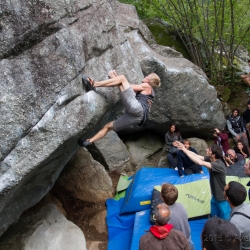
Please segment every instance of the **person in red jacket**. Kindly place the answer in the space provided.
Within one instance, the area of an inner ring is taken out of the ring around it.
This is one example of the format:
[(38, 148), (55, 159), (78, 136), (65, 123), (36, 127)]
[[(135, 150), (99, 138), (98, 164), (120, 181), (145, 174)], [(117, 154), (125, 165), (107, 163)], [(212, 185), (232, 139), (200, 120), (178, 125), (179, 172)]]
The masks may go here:
[(223, 153), (225, 153), (222, 155), (226, 154), (226, 152), (230, 149), (230, 145), (228, 139), (228, 133), (227, 133), (222, 130), (221, 132), (218, 128), (214, 128), (214, 133), (213, 135), (214, 143), (219, 146), (223, 149)]
[(172, 249), (177, 250), (191, 250), (190, 246), (187, 239), (181, 231), (174, 229), (172, 224), (167, 224), (171, 216), (171, 211), (165, 203), (162, 203), (157, 206), (155, 216), (156, 220), (156, 224), (150, 227), (149, 231), (141, 237), (139, 245), (139, 250), (168, 250)]

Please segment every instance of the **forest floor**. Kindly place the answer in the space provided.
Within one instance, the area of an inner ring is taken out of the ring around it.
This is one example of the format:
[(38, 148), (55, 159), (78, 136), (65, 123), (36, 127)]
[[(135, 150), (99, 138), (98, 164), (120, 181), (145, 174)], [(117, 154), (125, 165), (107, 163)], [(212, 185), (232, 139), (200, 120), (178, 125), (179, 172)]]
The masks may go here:
[(229, 88), (224, 86), (214, 86), (217, 91), (218, 95), (218, 97), (222, 103), (225, 108), (225, 104), (229, 109), (229, 111), (235, 108), (238, 108), (240, 111), (240, 115), (245, 110), (247, 106), (246, 104), (247, 102), (250, 98), (249, 94), (246, 94), (247, 87), (243, 82), (239, 81), (239, 82)]

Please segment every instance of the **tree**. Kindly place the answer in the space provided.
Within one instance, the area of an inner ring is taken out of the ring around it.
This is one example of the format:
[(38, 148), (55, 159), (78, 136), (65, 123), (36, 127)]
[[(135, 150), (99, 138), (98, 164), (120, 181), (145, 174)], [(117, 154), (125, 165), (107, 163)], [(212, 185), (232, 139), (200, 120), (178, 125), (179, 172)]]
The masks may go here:
[[(234, 83), (235, 79), (235, 56), (239, 45), (249, 46), (249, 32), (250, 26), (248, 21), (250, 16), (249, 6), (250, 0), (244, 0), (240, 1), (234, 0), (133, 0), (124, 0), (128, 3), (134, 3), (139, 9), (139, 16), (142, 12), (144, 17), (155, 16), (163, 18), (172, 25), (182, 40), (186, 48), (190, 55), (192, 61), (206, 72), (211, 81), (216, 84)], [(231, 77), (226, 77), (225, 73)]]

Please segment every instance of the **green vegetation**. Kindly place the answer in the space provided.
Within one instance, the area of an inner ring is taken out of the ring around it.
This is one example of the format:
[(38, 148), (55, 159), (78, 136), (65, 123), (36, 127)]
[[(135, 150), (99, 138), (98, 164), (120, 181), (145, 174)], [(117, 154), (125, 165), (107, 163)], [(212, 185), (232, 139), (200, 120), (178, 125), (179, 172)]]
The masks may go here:
[[(191, 61), (203, 69), (206, 73), (213, 85), (218, 85), (229, 86), (233, 93), (238, 86), (236, 72), (237, 61), (235, 60), (236, 52), (240, 45), (244, 46), (245, 48), (250, 49), (250, 23), (249, 25), (250, 12), (249, 8), (250, 4), (250, 0), (243, 0), (241, 1), (233, 0), (147, 0), (121, 0), (121, 2), (132, 4), (136, 6), (139, 15), (141, 19), (152, 18), (160, 18), (171, 24), (178, 36), (185, 46)], [(157, 39), (159, 43), (163, 45), (161, 39)], [(179, 48), (175, 47), (176, 51)]]

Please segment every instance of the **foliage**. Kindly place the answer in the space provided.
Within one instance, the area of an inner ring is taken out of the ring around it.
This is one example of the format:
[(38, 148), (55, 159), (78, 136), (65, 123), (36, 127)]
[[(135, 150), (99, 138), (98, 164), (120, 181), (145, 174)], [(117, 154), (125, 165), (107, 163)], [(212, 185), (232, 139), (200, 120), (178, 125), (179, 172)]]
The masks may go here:
[(250, 33), (250, 23), (249, 25), (250, 12), (249, 8), (250, 4), (250, 0), (244, 0), (240, 1), (234, 0), (122, 0), (124, 2), (136, 5), (140, 18), (157, 17), (163, 18), (173, 26), (185, 45), (190, 55), (192, 61), (206, 72), (211, 81), (215, 84), (232, 85), (235, 81), (236, 67), (234, 61), (237, 50), (240, 45), (246, 46), (246, 48), (250, 49), (249, 37)]

